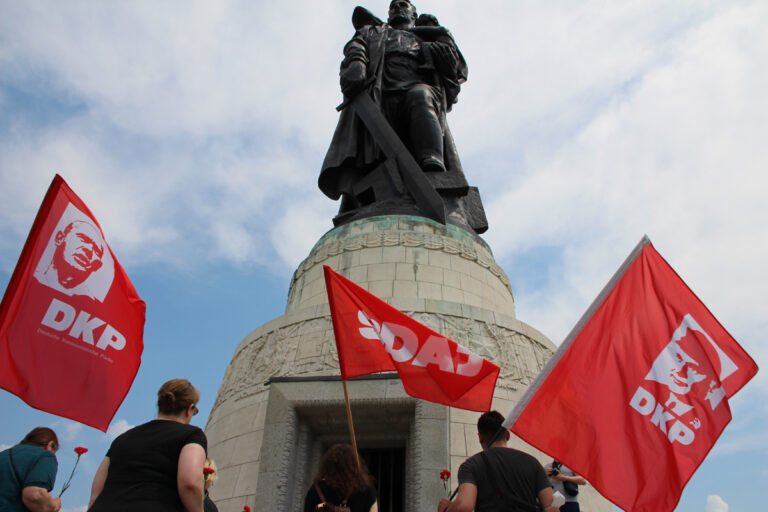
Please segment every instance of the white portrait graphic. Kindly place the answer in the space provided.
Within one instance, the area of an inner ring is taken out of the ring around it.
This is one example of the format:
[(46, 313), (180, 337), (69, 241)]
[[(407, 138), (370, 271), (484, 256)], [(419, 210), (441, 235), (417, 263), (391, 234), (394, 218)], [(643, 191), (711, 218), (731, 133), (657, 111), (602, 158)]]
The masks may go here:
[(710, 402), (713, 411), (725, 396), (725, 392), (722, 387), (722, 382), (739, 369), (707, 333), (701, 328), (691, 315), (686, 315), (667, 346), (657, 357), (646, 379), (665, 384), (671, 392), (680, 395), (688, 395), (697, 383), (706, 382), (706, 392), (704, 399)]
[(57, 290), (69, 296), (82, 295), (103, 302), (112, 285), (114, 274), (114, 261), (100, 231), (91, 218), (69, 203), (58, 223), (33, 275), (40, 283)]

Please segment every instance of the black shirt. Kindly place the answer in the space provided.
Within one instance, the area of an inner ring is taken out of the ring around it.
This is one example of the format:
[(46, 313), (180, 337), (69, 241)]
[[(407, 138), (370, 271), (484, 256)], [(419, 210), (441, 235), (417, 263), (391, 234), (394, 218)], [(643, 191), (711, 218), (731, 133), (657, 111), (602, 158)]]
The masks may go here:
[(207, 490), (205, 493), (203, 505), (204, 505), (204, 512), (218, 512), (218, 509), (214, 502), (211, 500), (207, 492)]
[[(516, 449), (500, 447), (491, 447), (485, 451), (499, 486), (499, 492), (505, 496), (514, 496), (532, 506), (537, 506), (538, 492), (551, 486), (544, 469), (537, 459), (530, 455)], [(486, 465), (483, 460), (481, 452), (469, 458), (460, 466), (458, 475), (459, 483), (471, 483), (477, 487), (478, 493), (475, 508), (475, 512), (482, 512), (489, 509), (498, 499), (494, 492), (492, 482), (489, 478)]]
[(206, 436), (200, 428), (170, 420), (154, 420), (129, 430), (116, 438), (107, 453), (110, 460), (108, 472), (104, 488), (89, 511), (94, 512), (150, 512), (185, 511), (177, 491), (177, 472), (179, 456), (183, 447), (188, 444), (198, 444), (207, 449)]
[[(377, 496), (376, 489), (372, 486), (368, 486), (365, 491), (353, 494), (347, 502), (352, 512), (369, 512), (372, 505), (376, 502)], [(326, 502), (335, 505), (340, 505), (344, 499), (338, 496), (335, 491), (328, 486), (323, 480), (318, 484)], [(322, 502), (313, 485), (310, 488), (306, 495), (304, 503), (304, 512), (314, 512), (316, 505)]]

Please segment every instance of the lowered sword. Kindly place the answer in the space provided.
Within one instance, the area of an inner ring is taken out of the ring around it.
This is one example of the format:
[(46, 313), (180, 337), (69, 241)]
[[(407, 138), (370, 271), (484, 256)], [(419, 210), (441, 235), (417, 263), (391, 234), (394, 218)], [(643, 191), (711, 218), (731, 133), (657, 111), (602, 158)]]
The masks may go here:
[(406, 188), (423, 214), (427, 217), (443, 224), (446, 223), (445, 207), (442, 199), (417, 163), (408, 149), (394, 130), (379, 108), (366, 92), (368, 88), (364, 87), (362, 91), (354, 97), (346, 100), (337, 107), (338, 112), (351, 105), (387, 158), (397, 162), (399, 171)]

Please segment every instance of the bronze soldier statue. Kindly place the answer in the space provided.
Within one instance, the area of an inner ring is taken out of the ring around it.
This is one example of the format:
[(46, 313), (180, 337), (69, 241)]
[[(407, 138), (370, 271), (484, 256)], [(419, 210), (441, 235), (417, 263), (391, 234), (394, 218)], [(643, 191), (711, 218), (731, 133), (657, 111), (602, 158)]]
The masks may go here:
[(345, 46), (340, 75), (341, 88), (345, 98), (338, 124), (319, 176), (319, 188), (332, 199), (342, 198), (341, 208), (334, 221), (336, 225), (373, 215), (392, 214), (422, 215), (444, 223), (449, 222), (479, 234), (488, 228), (477, 189), (467, 184), (446, 118), (467, 76), (467, 65), (452, 36), (432, 15), (417, 16), (416, 8), (408, 0), (395, 0), (390, 3), (388, 22), (384, 23), (363, 7), (355, 8), (352, 21), (357, 32)]

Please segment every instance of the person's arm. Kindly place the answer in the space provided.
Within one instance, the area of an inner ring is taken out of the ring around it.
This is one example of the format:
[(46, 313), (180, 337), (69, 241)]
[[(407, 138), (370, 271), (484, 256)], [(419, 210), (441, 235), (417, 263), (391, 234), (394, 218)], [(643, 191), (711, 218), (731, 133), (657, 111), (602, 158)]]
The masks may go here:
[(203, 512), (204, 486), (203, 469), (205, 461), (205, 449), (199, 444), (195, 443), (191, 443), (184, 446), (181, 451), (178, 462), (177, 475), (177, 487), (180, 499), (188, 512)]
[(369, 511), (370, 512), (378, 512), (378, 507), (377, 502), (374, 502)]
[(443, 498), (438, 505), (438, 512), (445, 512), (446, 510), (449, 512), (471, 512), (475, 507), (477, 496), (477, 488), (474, 484), (468, 483), (461, 483), (459, 487), (458, 493), (454, 501), (452, 502), (447, 499)]
[(582, 477), (578, 475), (571, 476), (567, 476), (560, 474), (552, 478), (562, 481), (566, 481), (571, 482), (578, 485), (584, 485), (588, 482)]
[(558, 508), (552, 506), (554, 492), (552, 487), (546, 487), (538, 492), (538, 498), (542, 508), (543, 512), (557, 512)]
[(367, 53), (367, 46), (365, 40), (360, 31), (358, 31), (353, 39), (347, 43), (344, 49), (344, 53), (345, 57), (341, 65), (340, 78), (341, 91), (348, 96), (354, 96), (357, 91), (365, 83), (369, 59)]
[(105, 482), (107, 477), (110, 461), (109, 457), (105, 457), (102, 461), (97, 470), (93, 480), (88, 508), (90, 509), (103, 490)]
[(58, 498), (53, 498), (51, 494), (44, 488), (33, 486), (26, 486), (22, 492), (22, 501), (25, 507), (32, 512), (58, 512), (61, 508), (61, 500)]

